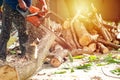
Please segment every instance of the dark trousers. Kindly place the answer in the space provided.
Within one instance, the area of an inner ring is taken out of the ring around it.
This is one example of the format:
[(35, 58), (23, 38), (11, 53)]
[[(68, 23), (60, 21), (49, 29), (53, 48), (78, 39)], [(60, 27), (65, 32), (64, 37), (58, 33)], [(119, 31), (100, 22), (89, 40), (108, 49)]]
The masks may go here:
[(15, 26), (18, 31), (19, 42), (21, 51), (21, 54), (24, 55), (26, 51), (25, 44), (27, 42), (28, 38), (28, 36), (26, 32), (26, 23), (25, 19), (17, 10), (13, 10), (10, 6), (4, 3), (3, 6), (4, 4), (2, 19), (2, 29), (0, 39), (0, 59), (6, 59), (6, 53), (7, 47), (7, 43), (10, 37), (10, 33), (12, 28), (12, 24), (13, 22)]

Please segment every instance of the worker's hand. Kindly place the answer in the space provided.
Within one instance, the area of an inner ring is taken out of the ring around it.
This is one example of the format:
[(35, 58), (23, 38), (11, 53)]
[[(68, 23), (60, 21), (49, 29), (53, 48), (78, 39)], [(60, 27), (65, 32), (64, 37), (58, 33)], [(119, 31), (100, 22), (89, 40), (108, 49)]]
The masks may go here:
[(25, 11), (27, 10), (27, 6), (25, 2), (23, 1), (21, 2), (19, 2), (19, 7)]
[(0, 8), (0, 12), (3, 12), (3, 4)]

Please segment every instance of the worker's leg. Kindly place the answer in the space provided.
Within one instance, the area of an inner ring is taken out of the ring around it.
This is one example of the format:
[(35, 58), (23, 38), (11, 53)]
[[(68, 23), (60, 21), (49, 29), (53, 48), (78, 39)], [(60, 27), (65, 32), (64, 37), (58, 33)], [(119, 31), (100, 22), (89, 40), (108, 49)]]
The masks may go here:
[(18, 31), (19, 41), (21, 52), (21, 56), (24, 56), (26, 51), (26, 48), (25, 43), (27, 42), (28, 38), (27, 32), (26, 29), (26, 23), (25, 19), (21, 14), (16, 11), (16, 13), (14, 19), (15, 27), (16, 27)]
[[(0, 9), (0, 21), (2, 18), (2, 12)], [(1, 6), (0, 8), (1, 9)]]
[(2, 28), (0, 38), (0, 59), (5, 60), (6, 58), (6, 57), (7, 43), (10, 37), (10, 32), (12, 23), (11, 19), (12, 21), (11, 15), (11, 11), (12, 11), (9, 6), (5, 4), (4, 6), (2, 20)]
[(2, 8), (3, 0), (0, 0), (0, 21), (2, 18)]

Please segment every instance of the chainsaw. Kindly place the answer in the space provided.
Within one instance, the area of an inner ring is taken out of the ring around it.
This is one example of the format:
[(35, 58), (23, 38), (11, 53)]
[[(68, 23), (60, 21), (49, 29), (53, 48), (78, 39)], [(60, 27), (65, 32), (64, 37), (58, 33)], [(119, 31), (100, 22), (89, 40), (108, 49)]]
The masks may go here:
[(19, 6), (18, 4), (16, 7), (16, 9), (26, 20), (26, 21), (31, 23), (36, 27), (38, 27), (41, 23), (41, 22), (47, 17), (45, 16), (50, 17), (47, 15), (42, 14), (45, 12), (41, 12), (40, 9), (34, 6), (31, 6), (25, 10), (22, 10)]
[[(20, 12), (27, 20), (28, 21), (34, 25), (35, 27), (39, 27), (41, 24), (41, 28), (43, 28), (43, 29), (48, 31), (54, 34), (55, 34), (56, 38), (56, 42), (58, 42), (63, 48), (67, 49), (72, 50), (72, 47), (68, 44), (62, 39), (58, 36), (52, 31), (49, 29), (44, 25), (40, 23), (40, 20), (38, 16), (35, 15), (38, 15), (41, 13), (39, 9), (37, 11), (37, 8), (33, 6), (30, 7), (30, 8), (25, 11), (21, 10), (18, 8), (17, 7), (18, 12)], [(49, 14), (50, 13), (51, 14), (52, 14), (57, 17), (60, 18), (61, 21), (63, 21), (63, 19), (59, 17), (56, 13), (52, 12), (50, 12), (46, 14), (48, 15), (46, 15), (43, 17), (42, 18), (44, 21), (44, 18), (49, 17)], [(40, 16), (41, 16), (42, 15), (40, 15)]]
[(18, 4), (16, 7), (16, 9), (22, 16), (26, 18), (27, 17), (38, 15), (40, 12), (41, 11), (37, 12), (31, 13), (29, 8), (25, 9), (27, 10), (22, 10), (19, 6)]

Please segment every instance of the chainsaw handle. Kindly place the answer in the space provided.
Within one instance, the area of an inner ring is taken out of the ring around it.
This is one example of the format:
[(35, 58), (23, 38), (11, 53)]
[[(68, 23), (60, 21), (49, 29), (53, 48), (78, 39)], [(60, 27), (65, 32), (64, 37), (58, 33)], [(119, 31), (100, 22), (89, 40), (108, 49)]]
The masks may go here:
[(24, 17), (25, 17), (29, 14), (30, 14), (28, 7), (26, 10), (21, 9), (18, 4), (16, 7), (16, 10)]
[(25, 11), (24, 9), (23, 11), (23, 9), (19, 7), (19, 5), (16, 6), (17, 11), (27, 12), (26, 11), (28, 10), (28, 6)]

